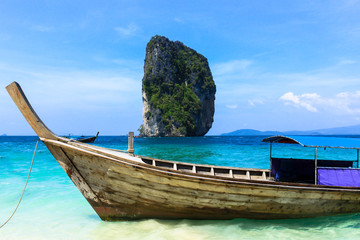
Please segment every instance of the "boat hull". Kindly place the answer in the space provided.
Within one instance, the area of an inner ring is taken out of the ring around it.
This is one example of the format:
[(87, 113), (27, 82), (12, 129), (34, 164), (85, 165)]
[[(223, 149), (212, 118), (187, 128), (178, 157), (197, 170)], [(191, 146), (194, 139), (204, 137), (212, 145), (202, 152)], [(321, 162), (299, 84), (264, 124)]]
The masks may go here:
[(10, 95), (30, 125), (45, 144), (58, 162), (93, 208), (102, 219), (111, 221), (124, 219), (128, 220), (150, 218), (177, 219), (226, 219), (243, 218), (266, 219), (305, 218), (360, 212), (360, 188), (323, 186), (311, 184), (302, 184), (271, 181), (269, 170), (220, 167), (215, 166), (179, 163), (156, 160), (139, 156), (133, 156), (132, 144), (129, 144), (128, 153), (122, 153), (118, 151), (94, 146), (59, 137), (49, 130), (34, 111), (18, 83), (14, 82), (6, 87)]
[(131, 220), (149, 218), (172, 219), (232, 219), (236, 218), (269, 219), (304, 218), (360, 212), (360, 193), (359, 189), (330, 188), (313, 185), (297, 184), (292, 185), (280, 184), (270, 181), (261, 181), (243, 180), (204, 176), (167, 170), (144, 164), (130, 162), (126, 159), (113, 158), (93, 153), (70, 145), (62, 144), (58, 146), (45, 141), (48, 148), (63, 167), (67, 161), (72, 163), (98, 200), (96, 201), (83, 190), (83, 184), (78, 182), (72, 171), (66, 171), (75, 184), (87, 199), (102, 220), (112, 221), (117, 220)]
[(94, 136), (94, 137), (85, 138), (77, 139), (77, 141), (85, 143), (94, 143), (94, 141), (95, 141), (97, 137)]

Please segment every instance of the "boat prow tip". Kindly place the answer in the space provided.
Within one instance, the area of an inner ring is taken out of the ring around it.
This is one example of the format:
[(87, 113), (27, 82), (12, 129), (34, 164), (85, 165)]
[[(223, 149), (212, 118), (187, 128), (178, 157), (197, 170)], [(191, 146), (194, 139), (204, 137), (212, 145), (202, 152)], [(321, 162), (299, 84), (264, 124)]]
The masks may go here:
[(41, 120), (30, 104), (21, 87), (16, 81), (15, 81), (6, 86), (6, 89), (16, 105), (32, 128), (40, 138), (57, 139), (58, 139), (58, 136), (57, 136), (49, 129), (47, 127)]
[(9, 89), (13, 88), (14, 87), (20, 87), (21, 88), (19, 83), (18, 83), (15, 81), (13, 81), (13, 82), (6, 86), (5, 88), (9, 91)]

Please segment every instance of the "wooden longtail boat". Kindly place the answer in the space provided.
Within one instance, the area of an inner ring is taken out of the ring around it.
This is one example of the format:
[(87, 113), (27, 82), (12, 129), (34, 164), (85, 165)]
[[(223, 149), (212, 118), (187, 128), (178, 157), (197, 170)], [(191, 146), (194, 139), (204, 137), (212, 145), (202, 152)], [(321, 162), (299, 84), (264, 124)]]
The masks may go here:
[(99, 132), (97, 132), (97, 134), (95, 136), (86, 138), (85, 137), (81, 137), (77, 139), (76, 140), (76, 141), (84, 143), (94, 143), (94, 142), (98, 136), (99, 134)]
[[(128, 152), (123, 152), (82, 143), (57, 136), (46, 127), (32, 108), (17, 82), (12, 82), (7, 89), (12, 98), (30, 125), (102, 220), (128, 220), (148, 218), (177, 219), (227, 219), (242, 218), (265, 219), (303, 218), (360, 212), (360, 187), (325, 186), (312, 183), (286, 182), (276, 180), (277, 176), (269, 176), (281, 172), (279, 168), (270, 170), (266, 169), (257, 169), (215, 166), (169, 161), (134, 155), (132, 141), (129, 142)], [(290, 140), (286, 138), (282, 140), (267, 139), (270, 143)], [(279, 164), (272, 159), (273, 166)]]

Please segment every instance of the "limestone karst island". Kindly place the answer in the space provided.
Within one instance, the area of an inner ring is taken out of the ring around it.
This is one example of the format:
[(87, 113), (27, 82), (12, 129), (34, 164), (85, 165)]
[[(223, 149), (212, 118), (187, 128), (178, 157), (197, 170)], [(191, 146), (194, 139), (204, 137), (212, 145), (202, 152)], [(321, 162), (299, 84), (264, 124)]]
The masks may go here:
[(142, 80), (143, 118), (143, 123), (140, 129), (140, 136), (147, 137), (170, 136), (202, 136), (206, 134), (212, 126), (214, 113), (215, 110), (214, 105), (216, 88), (207, 59), (202, 55), (178, 41), (174, 42), (163, 36), (154, 36), (147, 45), (146, 50), (146, 55), (144, 67), (144, 76)]

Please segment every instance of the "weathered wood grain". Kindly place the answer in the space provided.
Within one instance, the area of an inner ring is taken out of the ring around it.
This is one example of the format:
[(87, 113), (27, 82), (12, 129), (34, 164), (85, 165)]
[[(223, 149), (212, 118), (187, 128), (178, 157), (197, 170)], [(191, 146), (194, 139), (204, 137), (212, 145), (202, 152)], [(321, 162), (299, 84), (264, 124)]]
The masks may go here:
[(71, 141), (57, 136), (48, 129), (32, 108), (18, 84), (14, 82), (7, 87), (9, 93), (26, 119), (70, 178), (97, 213), (104, 220), (111, 220), (154, 218), (177, 219), (181, 218), (194, 219), (228, 219), (239, 218), (268, 219), (301, 218), (360, 212), (360, 188), (325, 186), (310, 184), (276, 182), (268, 176), (270, 170), (213, 166), (169, 161), (133, 155), (131, 143), (129, 147), (129, 154), (118, 151)]
[(36, 133), (39, 136), (50, 139), (56, 139), (56, 135), (52, 133), (40, 119), (36, 113), (31, 106), (21, 88), (19, 84), (15, 82), (14, 82), (9, 85), (6, 88), (9, 94), (12, 98), (14, 102), (17, 106), (25, 118)]
[(74, 144), (56, 143), (66, 154), (99, 197), (105, 207), (100, 209), (95, 207), (101, 218), (106, 220), (129, 219), (138, 219), (151, 217), (162, 218), (217, 219), (229, 219), (241, 217), (265, 219), (292, 218), (298, 218), (330, 215), (356, 212), (360, 212), (360, 189), (344, 189), (306, 184), (280, 184), (267, 180), (258, 181), (242, 179), (235, 179), (231, 177), (206, 176), (173, 170), (171, 172), (159, 167), (138, 162), (130, 163), (121, 158), (117, 159), (107, 156), (95, 156), (88, 150), (75, 149)]

